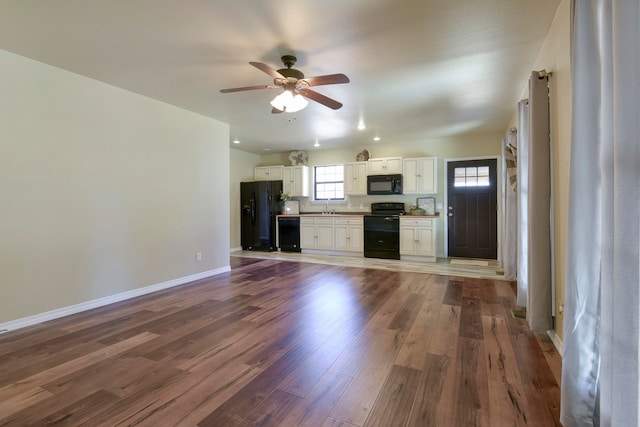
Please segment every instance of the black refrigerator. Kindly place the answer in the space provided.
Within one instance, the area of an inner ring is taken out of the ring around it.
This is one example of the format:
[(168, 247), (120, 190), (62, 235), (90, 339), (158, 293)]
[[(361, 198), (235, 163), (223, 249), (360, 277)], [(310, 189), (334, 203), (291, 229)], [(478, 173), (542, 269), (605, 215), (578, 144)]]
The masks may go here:
[(282, 181), (259, 181), (255, 182), (241, 182), (241, 244), (243, 250), (276, 251), (276, 215), (280, 213), (280, 194), (282, 190)]

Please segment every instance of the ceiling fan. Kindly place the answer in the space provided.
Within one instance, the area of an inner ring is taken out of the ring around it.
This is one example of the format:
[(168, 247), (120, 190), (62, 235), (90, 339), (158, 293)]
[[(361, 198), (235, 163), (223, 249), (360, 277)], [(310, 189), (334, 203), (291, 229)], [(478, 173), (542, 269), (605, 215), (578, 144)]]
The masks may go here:
[(340, 109), (343, 104), (309, 88), (313, 86), (348, 83), (350, 82), (349, 78), (343, 74), (335, 74), (305, 78), (302, 72), (293, 68), (297, 60), (296, 56), (290, 55), (283, 55), (281, 59), (286, 68), (276, 70), (263, 63), (257, 62), (248, 62), (252, 65), (267, 74), (273, 78), (273, 85), (262, 85), (223, 89), (219, 92), (225, 93), (261, 89), (266, 89), (281, 88), (282, 92), (271, 102), (272, 107), (272, 113), (293, 112), (299, 111), (309, 103), (305, 98), (310, 99), (335, 110)]

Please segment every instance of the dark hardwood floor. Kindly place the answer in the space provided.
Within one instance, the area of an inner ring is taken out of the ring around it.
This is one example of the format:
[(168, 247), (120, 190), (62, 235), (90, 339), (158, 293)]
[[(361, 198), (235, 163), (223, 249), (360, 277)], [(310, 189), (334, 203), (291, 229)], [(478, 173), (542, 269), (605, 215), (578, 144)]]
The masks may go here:
[(19, 426), (55, 425), (60, 426), (255, 426), (558, 426), (560, 393), (557, 376), (560, 357), (546, 337), (531, 333), (525, 321), (511, 317), (515, 292), (509, 282), (340, 266), (232, 257), (232, 271), (212, 278), (0, 335), (0, 425)]

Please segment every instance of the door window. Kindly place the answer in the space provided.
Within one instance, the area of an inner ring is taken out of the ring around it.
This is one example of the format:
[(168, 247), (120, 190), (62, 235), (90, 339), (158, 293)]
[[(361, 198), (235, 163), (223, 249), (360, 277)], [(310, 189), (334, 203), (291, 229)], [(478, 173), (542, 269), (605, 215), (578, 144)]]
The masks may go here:
[(456, 167), (454, 173), (454, 187), (466, 187), (491, 186), (489, 168), (488, 166), (481, 166), (477, 167)]

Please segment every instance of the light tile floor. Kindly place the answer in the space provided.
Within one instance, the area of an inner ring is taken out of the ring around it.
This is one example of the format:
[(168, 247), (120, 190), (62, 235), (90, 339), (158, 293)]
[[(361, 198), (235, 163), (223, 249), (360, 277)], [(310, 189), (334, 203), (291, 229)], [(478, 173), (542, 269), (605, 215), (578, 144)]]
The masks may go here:
[(241, 251), (231, 252), (231, 256), (249, 257), (253, 258), (270, 259), (348, 266), (366, 268), (375, 268), (391, 270), (417, 272), (443, 275), (492, 279), (504, 279), (503, 270), (498, 261), (489, 259), (487, 266), (474, 265), (472, 259), (467, 265), (464, 259), (455, 258), (456, 263), (450, 263), (451, 258), (438, 258), (436, 263), (399, 260), (389, 260), (351, 256), (306, 254), (282, 252)]

